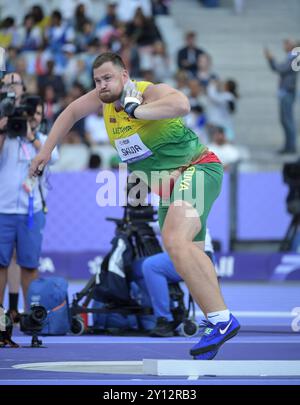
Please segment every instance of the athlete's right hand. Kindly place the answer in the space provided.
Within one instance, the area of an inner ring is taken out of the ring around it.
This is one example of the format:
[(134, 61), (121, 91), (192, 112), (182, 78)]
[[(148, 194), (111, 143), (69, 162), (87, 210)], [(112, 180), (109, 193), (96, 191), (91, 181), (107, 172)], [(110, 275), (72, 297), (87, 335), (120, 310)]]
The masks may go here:
[(35, 177), (41, 175), (46, 165), (49, 161), (51, 157), (51, 153), (49, 153), (46, 151), (45, 151), (42, 149), (36, 156), (32, 161), (31, 164), (29, 171), (29, 177)]
[(0, 130), (2, 130), (6, 127), (8, 119), (7, 117), (4, 117), (0, 119)]
[(134, 113), (135, 110), (143, 101), (142, 93), (138, 90), (135, 84), (135, 83), (130, 80), (127, 80), (129, 81), (125, 84), (122, 96), (122, 100), (121, 101), (124, 107), (124, 111), (132, 118), (135, 118)]

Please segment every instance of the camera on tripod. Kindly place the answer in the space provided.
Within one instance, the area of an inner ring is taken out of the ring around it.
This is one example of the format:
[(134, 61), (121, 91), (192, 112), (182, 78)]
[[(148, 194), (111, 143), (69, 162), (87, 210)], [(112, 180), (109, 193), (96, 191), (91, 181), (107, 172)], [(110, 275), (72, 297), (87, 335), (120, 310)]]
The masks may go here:
[(300, 250), (300, 244), (299, 239), (297, 242), (298, 237), (300, 237), (300, 161), (296, 162), (286, 163), (283, 168), (283, 177), (284, 181), (289, 187), (289, 191), (286, 199), (287, 211), (292, 215), (292, 219), (285, 236), (280, 246), (280, 251), (296, 251)]
[(29, 312), (28, 313), (24, 313), (20, 315), (20, 330), (25, 333), (31, 334), (35, 332), (40, 333), (43, 327), (45, 321), (47, 317), (47, 311), (43, 306), (37, 305), (32, 305)]
[(31, 347), (42, 347), (42, 341), (38, 339), (38, 334), (40, 334), (42, 330), (47, 317), (47, 311), (44, 306), (38, 305), (31, 305), (30, 311), (28, 313), (24, 313), (20, 315), (20, 329), (23, 333), (27, 334), (32, 335)]
[(284, 182), (289, 185), (289, 193), (286, 200), (287, 204), (287, 209), (290, 214), (295, 215), (300, 215), (300, 161), (295, 163), (285, 163), (283, 170), (283, 174)]
[(127, 179), (127, 187), (126, 191), (127, 195), (127, 204), (125, 208), (124, 216), (128, 221), (133, 222), (146, 222), (144, 223), (154, 222), (157, 220), (155, 216), (157, 212), (153, 207), (147, 200), (148, 195), (150, 191), (149, 187), (139, 178), (135, 177), (130, 174)]
[(41, 101), (40, 96), (30, 95), (25, 95), (22, 97), (20, 105), (16, 106), (16, 97), (14, 92), (4, 92), (0, 94), (0, 118), (8, 117), (8, 120), (6, 130), (7, 133), (10, 138), (15, 138), (18, 136), (25, 137), (27, 133), (27, 120), (35, 114), (36, 108)]

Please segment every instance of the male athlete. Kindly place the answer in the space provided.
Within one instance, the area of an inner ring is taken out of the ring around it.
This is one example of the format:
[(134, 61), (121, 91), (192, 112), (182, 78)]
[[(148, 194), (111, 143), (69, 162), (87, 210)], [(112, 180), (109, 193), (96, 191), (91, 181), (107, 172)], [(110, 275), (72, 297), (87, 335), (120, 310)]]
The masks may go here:
[[(96, 88), (73, 102), (62, 112), (55, 122), (44, 146), (31, 164), (31, 174), (35, 176), (41, 172), (49, 160), (51, 152), (77, 121), (90, 114), (98, 112), (102, 105), (106, 128), (110, 141), (117, 151), (122, 161), (128, 164), (130, 171), (145, 175), (152, 190), (160, 194), (159, 220), (162, 231), (163, 243), (173, 262), (178, 273), (186, 283), (193, 297), (207, 318), (207, 327), (199, 342), (191, 349), (190, 354), (196, 359), (208, 360), (214, 358), (220, 346), (226, 341), (236, 335), (240, 327), (239, 323), (226, 307), (220, 291), (215, 271), (210, 260), (203, 250), (206, 228), (206, 220), (213, 203), (220, 193), (223, 173), (223, 168), (218, 158), (199, 142), (197, 135), (184, 126), (181, 116), (188, 114), (190, 110), (189, 102), (184, 94), (165, 84), (154, 85), (148, 82), (131, 82), (123, 60), (116, 54), (108, 52), (100, 55), (94, 61), (93, 72)], [(162, 186), (158, 179), (162, 171), (170, 181)]]

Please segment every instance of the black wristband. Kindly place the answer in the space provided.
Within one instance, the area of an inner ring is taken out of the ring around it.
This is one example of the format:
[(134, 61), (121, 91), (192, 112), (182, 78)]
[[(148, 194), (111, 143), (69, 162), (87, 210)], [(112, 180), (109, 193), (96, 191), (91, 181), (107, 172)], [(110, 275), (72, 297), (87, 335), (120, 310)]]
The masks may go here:
[(135, 109), (140, 105), (139, 103), (131, 102), (130, 102), (125, 105), (124, 110), (128, 115), (128, 116), (132, 118), (136, 118), (134, 114)]

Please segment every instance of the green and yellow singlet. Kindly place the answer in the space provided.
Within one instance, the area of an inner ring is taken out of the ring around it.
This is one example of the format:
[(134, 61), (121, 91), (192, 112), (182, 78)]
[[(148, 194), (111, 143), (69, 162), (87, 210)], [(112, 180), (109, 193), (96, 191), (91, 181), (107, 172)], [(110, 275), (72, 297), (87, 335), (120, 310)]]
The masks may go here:
[[(205, 146), (201, 144), (196, 134), (186, 128), (181, 118), (164, 119), (154, 120), (142, 120), (129, 118), (125, 111), (116, 112), (114, 103), (104, 104), (103, 113), (107, 132), (112, 145), (117, 151), (123, 163), (127, 163), (130, 171), (141, 171), (145, 173), (150, 185), (150, 179), (152, 171), (173, 171), (181, 167), (188, 165), (206, 150)], [(142, 94), (151, 83), (149, 82), (141, 81), (136, 83), (138, 89)]]

